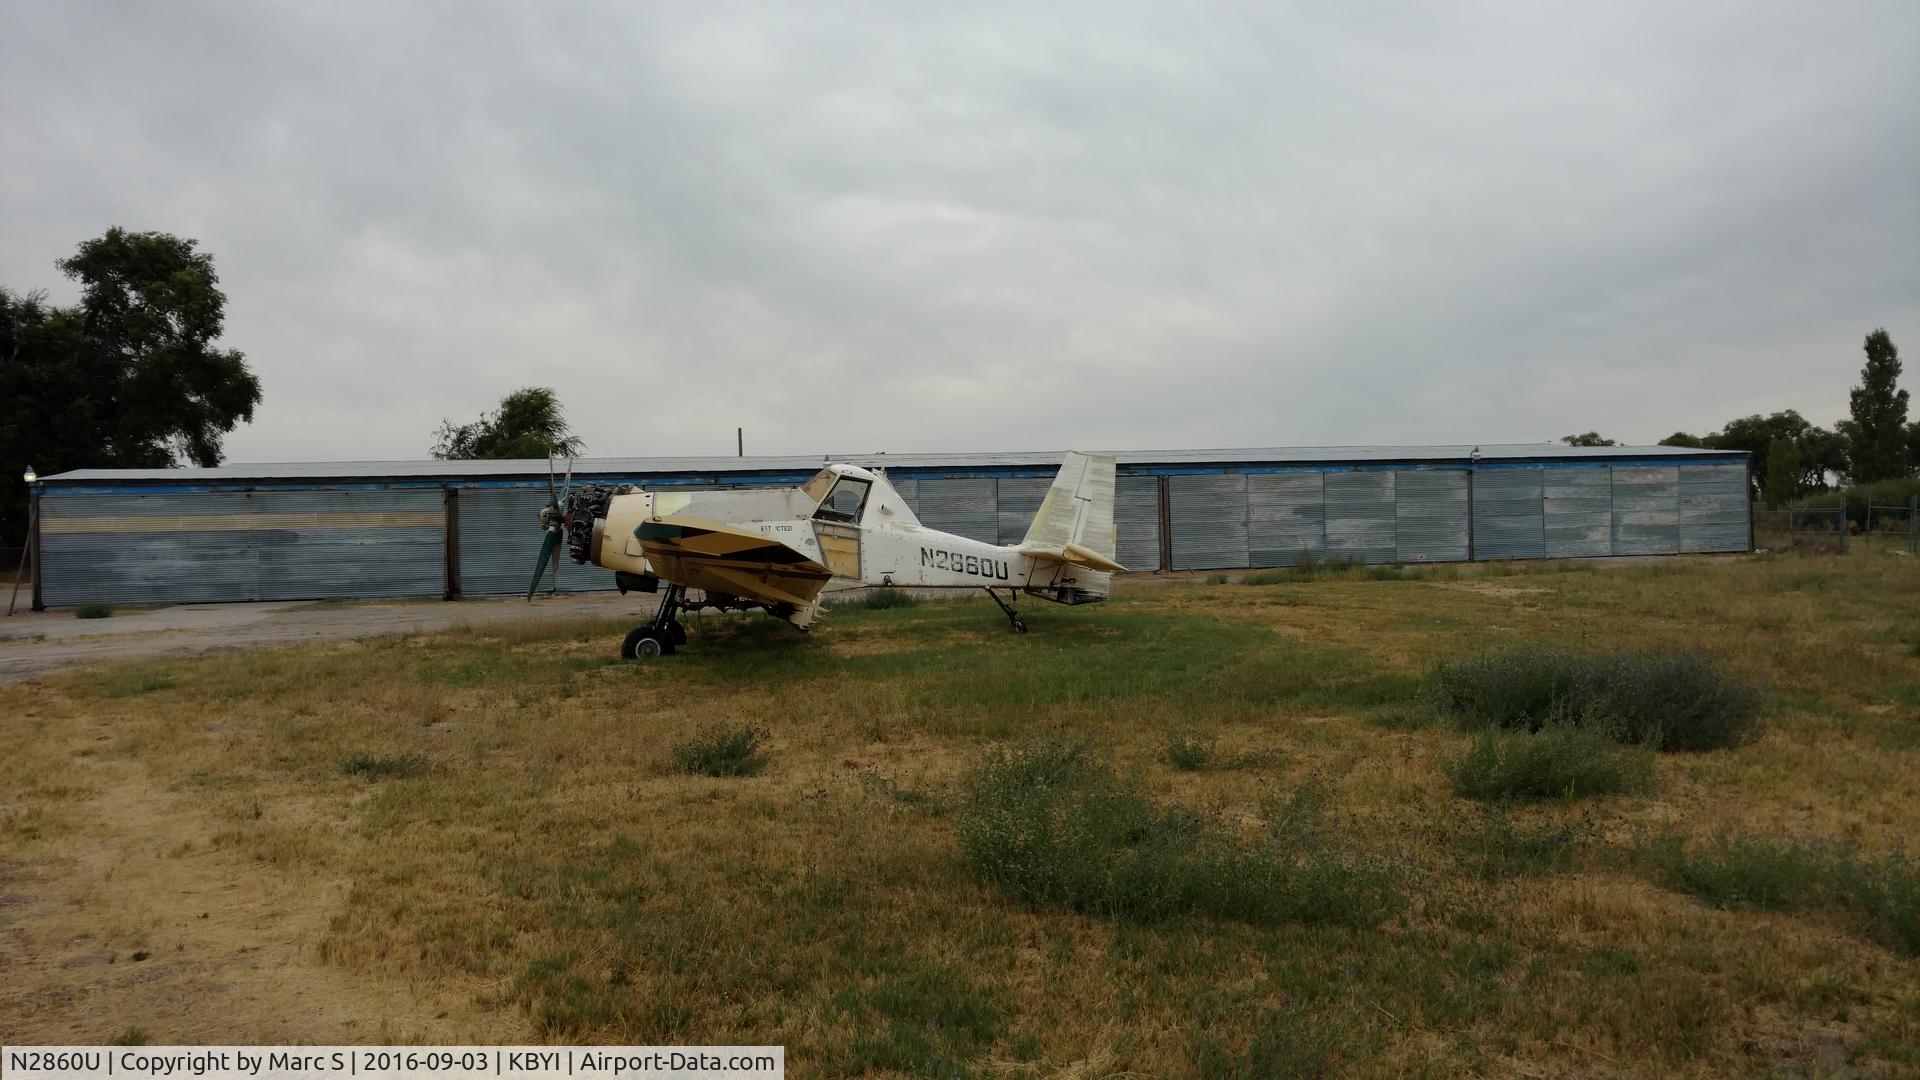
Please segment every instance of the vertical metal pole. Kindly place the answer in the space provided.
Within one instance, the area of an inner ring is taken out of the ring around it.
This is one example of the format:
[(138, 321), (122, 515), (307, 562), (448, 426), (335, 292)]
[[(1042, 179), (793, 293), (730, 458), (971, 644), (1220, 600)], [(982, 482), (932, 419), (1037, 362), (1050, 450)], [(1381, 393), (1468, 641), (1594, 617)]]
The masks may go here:
[(30, 503), (29, 541), (32, 564), (32, 612), (42, 612), (46, 611), (42, 588), (43, 543), (41, 537), (41, 517), (39, 511), (41, 496), (41, 486), (36, 482)]
[(1467, 471), (1467, 562), (1476, 562), (1476, 555), (1474, 535), (1474, 482), (1476, 470), (1470, 465)]
[(744, 442), (743, 427), (736, 427), (737, 457), (744, 457)]
[(1172, 568), (1172, 543), (1169, 480), (1167, 476), (1159, 476), (1156, 481), (1157, 490), (1159, 537), (1159, 570), (1169, 572)]
[(458, 600), (460, 593), (459, 566), (460, 562), (458, 488), (449, 487), (445, 490), (443, 500), (444, 534), (443, 558), (444, 562), (444, 579), (443, 600), (450, 601)]

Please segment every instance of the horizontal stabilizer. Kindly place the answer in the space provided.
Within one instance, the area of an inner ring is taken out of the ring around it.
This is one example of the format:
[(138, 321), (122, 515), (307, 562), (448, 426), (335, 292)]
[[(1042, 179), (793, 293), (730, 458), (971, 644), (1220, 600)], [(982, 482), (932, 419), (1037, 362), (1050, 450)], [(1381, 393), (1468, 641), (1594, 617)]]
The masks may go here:
[(1020, 546), (1018, 550), (1022, 554), (1038, 560), (1054, 560), (1111, 573), (1125, 572), (1125, 568), (1112, 559), (1077, 544), (1070, 543), (1057, 547), (1048, 547), (1037, 544), (1028, 543)]

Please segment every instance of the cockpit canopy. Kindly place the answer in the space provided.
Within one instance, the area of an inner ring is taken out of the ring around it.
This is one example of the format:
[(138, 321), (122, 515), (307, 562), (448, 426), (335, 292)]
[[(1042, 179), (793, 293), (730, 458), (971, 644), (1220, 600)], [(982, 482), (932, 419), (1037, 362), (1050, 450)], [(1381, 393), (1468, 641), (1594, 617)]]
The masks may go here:
[(876, 478), (871, 472), (851, 466), (831, 465), (823, 469), (800, 487), (816, 504), (814, 519), (849, 524), (859, 524)]

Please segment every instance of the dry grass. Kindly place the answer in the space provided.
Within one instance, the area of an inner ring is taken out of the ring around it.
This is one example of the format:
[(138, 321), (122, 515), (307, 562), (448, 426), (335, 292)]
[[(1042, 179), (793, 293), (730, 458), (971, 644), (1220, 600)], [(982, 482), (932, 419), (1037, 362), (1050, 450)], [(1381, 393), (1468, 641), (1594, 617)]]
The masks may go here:
[[(1889, 856), (1920, 827), (1911, 781), (1920, 763), (1920, 574), (1901, 558), (1672, 560), (1626, 568), (1538, 567), (1469, 589), (1450, 577), (1128, 587), (1101, 609), (1033, 608), (1027, 637), (1007, 635), (987, 601), (835, 613), (807, 640), (765, 620), (710, 620), (679, 657), (642, 666), (612, 660), (623, 625), (555, 621), (97, 669), (0, 691), (0, 969), (0, 1040), (104, 1042), (135, 1028), (152, 1041), (590, 1040), (785, 1043), (798, 1073), (1256, 1075), (1313, 1065), (1359, 1073), (1681, 1074), (1895, 1072), (1920, 1068), (1920, 985), (1913, 957), (1867, 929), (1859, 913), (1810, 902), (1779, 911), (1717, 906), (1676, 889), (1636, 854), (1649, 836), (1843, 842), (1866, 858)], [(1325, 791), (1320, 830), (1394, 876), (1405, 900), (1376, 925), (1182, 915), (1144, 921), (1030, 904), (976, 876), (954, 834), (966, 780), (996, 746), (1047, 734), (1091, 745), (1139, 798), (1206, 814), (1211, 828), (1259, 833), (1302, 791)], [(1766, 690), (1771, 705), (1759, 740), (1733, 750), (1658, 757), (1652, 792), (1518, 809), (1485, 808), (1454, 795), (1443, 770), (1470, 742), (1449, 725), (1421, 723), (1422, 676), (1435, 662), (1529, 640), (1588, 647), (1699, 647)], [(707, 731), (767, 729), (761, 774), (717, 779), (680, 772), (670, 749)], [(1175, 768), (1168, 739), (1199, 730), (1210, 742), (1205, 769)]]

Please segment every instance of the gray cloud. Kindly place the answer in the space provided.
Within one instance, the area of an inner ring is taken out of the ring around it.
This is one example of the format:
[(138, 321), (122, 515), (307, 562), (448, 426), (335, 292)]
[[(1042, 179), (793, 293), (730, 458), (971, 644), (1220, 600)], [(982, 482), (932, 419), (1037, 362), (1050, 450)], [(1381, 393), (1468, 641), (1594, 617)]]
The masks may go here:
[(229, 343), (248, 352), (267, 389), (259, 419), (228, 442), (235, 460), (420, 456), (441, 416), (468, 417), (522, 383), (556, 385), (595, 454), (726, 452), (740, 423), (754, 452), (1531, 440), (1591, 428), (1642, 441), (1757, 411), (1796, 406), (1821, 423), (1842, 416), (1863, 333), (1880, 324), (1920, 349), (1920, 10), (1907, 3), (1459, 7), (1386, 3), (1289, 12), (1253, 7), (784, 5), (10, 5), (0, 10), (1, 283), (68, 295), (51, 263), (111, 223), (193, 235), (216, 255), (230, 299)]

